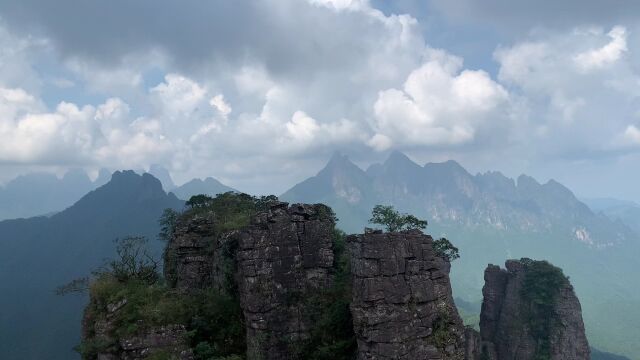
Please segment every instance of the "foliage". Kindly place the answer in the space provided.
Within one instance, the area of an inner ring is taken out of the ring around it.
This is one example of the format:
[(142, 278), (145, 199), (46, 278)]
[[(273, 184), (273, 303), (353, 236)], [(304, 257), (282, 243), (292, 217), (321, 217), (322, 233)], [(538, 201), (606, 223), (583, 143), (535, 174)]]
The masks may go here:
[(180, 215), (178, 211), (168, 208), (163, 211), (163, 213), (159, 219), (160, 231), (157, 237), (161, 240), (167, 242), (170, 240), (174, 233), (177, 221)]
[(81, 278), (75, 279), (68, 283), (60, 286), (55, 289), (55, 294), (64, 296), (65, 295), (77, 293), (84, 293), (89, 290), (90, 278), (88, 277), (83, 277)]
[(242, 193), (232, 192), (226, 193), (217, 195), (215, 198), (207, 195), (195, 195), (186, 203), (187, 209), (181, 216), (187, 218), (202, 214), (208, 214), (213, 215), (217, 233), (221, 233), (225, 231), (238, 229), (248, 225), (252, 217), (259, 212), (268, 210), (270, 205), (279, 200), (273, 195), (257, 197)]
[(555, 309), (555, 303), (560, 292), (563, 287), (568, 285), (568, 278), (563, 274), (562, 270), (545, 261), (536, 261), (524, 258), (520, 260), (526, 268), (526, 273), (520, 293), (520, 296), (527, 305), (527, 315), (526, 313), (527, 324), (536, 342), (536, 347), (535, 360), (545, 360), (550, 359), (550, 339), (553, 329), (558, 325), (556, 322), (557, 315)]
[(450, 262), (459, 258), (460, 257), (459, 253), (459, 249), (452, 244), (449, 240), (444, 237), (433, 241), (433, 247), (436, 253), (441, 257), (447, 261)]
[(158, 280), (158, 263), (150, 254), (146, 246), (148, 241), (145, 237), (135, 236), (131, 236), (115, 240), (117, 257), (109, 262), (106, 269), (107, 272), (121, 282), (125, 282), (133, 280), (151, 284)]
[(304, 300), (306, 313), (311, 319), (310, 339), (298, 345), (295, 350), (296, 358), (316, 360), (328, 360), (332, 359), (345, 360), (355, 359), (357, 347), (349, 306), (351, 297), (350, 278), (350, 264), (346, 250), (345, 233), (336, 229), (334, 239), (334, 285), (330, 288)]
[[(155, 283), (159, 279), (158, 266), (158, 262), (151, 256), (147, 246), (148, 241), (145, 237), (135, 236), (123, 237), (115, 240), (117, 257), (106, 262), (106, 264), (92, 272), (92, 277), (97, 279), (104, 278), (113, 278), (118, 281), (124, 283), (131, 281), (136, 281), (151, 284)], [(56, 288), (55, 293), (58, 295), (66, 295), (74, 293), (83, 293), (91, 289), (91, 277), (82, 277), (60, 286)]]
[(332, 208), (324, 204), (320, 203), (319, 204), (315, 204), (318, 210), (318, 215), (321, 220), (329, 220), (335, 222), (333, 223), (337, 223), (339, 220), (336, 215)]
[(432, 335), (433, 343), (437, 348), (443, 350), (456, 341), (451, 331), (451, 319), (449, 313), (443, 311), (439, 311), (438, 315), (433, 324), (433, 331)]
[[(92, 301), (88, 308), (95, 317), (107, 316), (109, 306), (113, 307), (113, 304), (121, 304), (117, 311), (109, 315), (115, 329), (111, 335), (118, 339), (136, 334), (148, 328), (172, 324), (182, 324), (187, 328), (189, 341), (196, 350), (196, 359), (207, 359), (245, 353), (245, 333), (244, 322), (238, 299), (211, 289), (183, 293), (167, 287), (161, 283), (149, 284), (134, 280), (120, 282), (114, 277), (105, 274), (92, 283), (90, 291)], [(88, 339), (78, 348), (95, 348), (92, 344), (93, 339)]]
[(372, 209), (372, 216), (369, 221), (371, 223), (381, 225), (385, 227), (386, 231), (391, 232), (395, 232), (404, 230), (419, 229), (425, 229), (427, 226), (427, 221), (419, 219), (413, 215), (407, 214), (402, 214), (395, 210), (393, 206), (377, 205)]

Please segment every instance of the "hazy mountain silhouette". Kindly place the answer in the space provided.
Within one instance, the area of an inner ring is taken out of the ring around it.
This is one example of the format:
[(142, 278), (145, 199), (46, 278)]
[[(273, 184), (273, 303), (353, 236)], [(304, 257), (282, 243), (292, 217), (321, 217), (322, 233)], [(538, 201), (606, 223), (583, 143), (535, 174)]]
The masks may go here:
[(236, 190), (223, 184), (217, 180), (211, 177), (209, 177), (203, 180), (199, 179), (194, 179), (182, 185), (171, 190), (177, 197), (184, 200), (188, 200), (192, 195), (205, 194), (212, 196), (223, 193)]
[(152, 175), (160, 181), (163, 186), (163, 189), (168, 192), (175, 188), (176, 186), (168, 170), (160, 165), (156, 164), (152, 164), (149, 169), (148, 173)]
[(86, 275), (114, 253), (113, 239), (130, 235), (144, 235), (150, 237), (155, 253), (159, 254), (163, 244), (154, 240), (158, 230), (158, 219), (164, 208), (182, 208), (184, 203), (172, 194), (165, 194), (159, 180), (148, 174), (138, 175), (131, 171), (115, 172), (110, 182), (86, 195), (71, 207), (50, 217), (0, 221), (0, 320), (0, 359), (66, 359), (79, 358), (71, 349), (79, 342), (81, 311), (87, 299), (83, 296), (57, 296), (52, 293), (57, 286)]
[(588, 332), (593, 345), (605, 350), (628, 354), (640, 354), (640, 347), (633, 334), (640, 318), (640, 283), (635, 276), (637, 259), (631, 254), (640, 253), (640, 236), (628, 226), (601, 213), (594, 212), (563, 185), (553, 180), (543, 184), (526, 175), (511, 179), (498, 172), (489, 172), (472, 175), (456, 162), (430, 163), (420, 166), (400, 152), (392, 152), (384, 163), (371, 165), (365, 172), (342, 155), (334, 155), (325, 167), (316, 175), (296, 185), (281, 196), (283, 201), (323, 202), (333, 207), (339, 219), (339, 226), (348, 232), (360, 232), (367, 223), (374, 204), (389, 204), (404, 212), (409, 212), (429, 221), (428, 232), (436, 236), (446, 236), (460, 247), (462, 259), (454, 264), (452, 271), (453, 284), (456, 296), (471, 303), (479, 301), (483, 282), (481, 274), (487, 263), (503, 263), (506, 258), (528, 257), (546, 259), (562, 267), (571, 277), (582, 300)]
[(0, 220), (9, 219), (24, 218), (50, 214), (64, 209), (80, 199), (83, 195), (105, 183), (104, 178), (105, 170), (101, 171), (100, 176), (93, 182), (83, 170), (70, 170), (61, 179), (50, 173), (34, 173), (20, 176), (7, 183), (4, 187), (0, 187)]
[(626, 225), (638, 233), (640, 233), (640, 204), (634, 202), (609, 198), (599, 198), (597, 199), (584, 199), (585, 203), (592, 209), (603, 214), (612, 220), (624, 223)]

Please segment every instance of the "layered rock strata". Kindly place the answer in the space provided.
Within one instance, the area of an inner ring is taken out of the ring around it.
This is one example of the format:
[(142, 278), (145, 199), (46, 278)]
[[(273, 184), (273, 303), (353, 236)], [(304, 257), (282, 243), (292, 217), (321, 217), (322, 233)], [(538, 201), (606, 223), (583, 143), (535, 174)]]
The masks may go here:
[(247, 335), (247, 359), (290, 359), (294, 356), (296, 344), (309, 336), (310, 323), (305, 313), (305, 300), (317, 295), (319, 290), (328, 288), (332, 282), (334, 221), (329, 208), (323, 205), (307, 205), (297, 204), (289, 206), (285, 203), (280, 203), (271, 207), (269, 211), (258, 215), (251, 225), (237, 234), (238, 248), (236, 256), (237, 262), (237, 279), (241, 306), (244, 312)]
[(351, 310), (358, 343), (358, 359), (464, 359), (464, 328), (453, 301), (449, 277), (450, 264), (437, 255), (433, 248), (433, 238), (418, 231), (409, 231), (397, 233), (383, 233), (376, 230), (360, 235), (349, 236), (347, 241), (351, 256), (351, 268), (353, 281)]
[[(485, 272), (484, 298), (482, 308), (480, 324), (482, 341), (481, 352), (486, 360), (505, 360), (509, 359), (530, 360), (541, 358), (553, 360), (590, 360), (590, 350), (585, 334), (581, 311), (581, 306), (569, 281), (562, 275), (561, 270), (545, 262), (523, 259), (506, 261), (506, 271), (494, 265), (489, 265)], [(539, 296), (533, 303), (530, 296)]]

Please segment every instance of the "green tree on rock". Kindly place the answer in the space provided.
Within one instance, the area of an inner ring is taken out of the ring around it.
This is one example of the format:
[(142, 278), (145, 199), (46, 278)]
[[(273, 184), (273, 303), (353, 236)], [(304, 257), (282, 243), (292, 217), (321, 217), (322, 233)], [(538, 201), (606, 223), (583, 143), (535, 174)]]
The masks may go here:
[(395, 210), (393, 206), (377, 205), (372, 209), (372, 216), (369, 221), (370, 223), (384, 226), (385, 230), (389, 232), (395, 232), (405, 230), (419, 229), (421, 230), (427, 227), (427, 221), (419, 219), (413, 215), (407, 214), (402, 214)]

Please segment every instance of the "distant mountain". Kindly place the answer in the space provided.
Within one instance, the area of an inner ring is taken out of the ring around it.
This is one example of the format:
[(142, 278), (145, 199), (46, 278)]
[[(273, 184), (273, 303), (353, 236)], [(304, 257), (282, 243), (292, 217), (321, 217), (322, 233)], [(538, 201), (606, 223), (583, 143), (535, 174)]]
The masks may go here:
[(635, 231), (640, 234), (640, 204), (632, 201), (619, 200), (617, 199), (603, 198), (605, 199), (586, 199), (585, 202), (589, 207), (595, 211), (603, 214), (613, 221), (617, 221), (623, 223)]
[(592, 347), (591, 352), (591, 360), (631, 360), (627, 357), (618, 355), (606, 352), (603, 352), (598, 350)]
[(184, 203), (173, 195), (164, 192), (160, 182), (150, 174), (138, 175), (131, 171), (115, 172), (110, 182), (86, 195), (71, 207), (50, 217), (38, 217), (26, 219), (0, 221), (0, 310), (0, 359), (74, 359), (79, 357), (71, 349), (79, 342), (81, 311), (87, 299), (83, 296), (56, 296), (52, 293), (56, 287), (73, 279), (84, 276), (114, 254), (113, 239), (130, 235), (144, 235), (149, 237), (155, 253), (159, 255), (163, 244), (154, 240), (158, 230), (158, 219), (164, 208), (182, 209)]
[(188, 200), (192, 195), (205, 194), (212, 196), (223, 193), (236, 190), (223, 184), (217, 180), (211, 177), (209, 177), (203, 180), (199, 179), (194, 179), (182, 185), (171, 190), (177, 197), (183, 200)]
[(83, 170), (70, 170), (61, 179), (50, 173), (34, 173), (20, 176), (7, 183), (4, 187), (0, 186), (0, 220), (23, 218), (49, 214), (62, 210), (71, 205), (88, 192), (104, 184), (103, 180), (100, 176), (93, 183)]
[(168, 170), (160, 165), (156, 164), (152, 164), (149, 169), (148, 173), (152, 175), (159, 180), (162, 184), (165, 191), (170, 191), (176, 187), (175, 183), (174, 183)]
[(366, 224), (374, 204), (391, 204), (401, 211), (411, 213), (429, 221), (428, 232), (436, 236), (446, 236), (459, 247), (463, 259), (455, 263), (452, 270), (454, 293), (462, 300), (474, 303), (480, 300), (483, 280), (480, 274), (487, 263), (501, 263), (510, 258), (528, 257), (548, 260), (562, 267), (571, 277), (583, 305), (586, 324), (591, 343), (599, 348), (626, 354), (640, 354), (640, 345), (632, 335), (640, 319), (640, 281), (635, 275), (640, 244), (638, 234), (625, 224), (593, 211), (564, 186), (554, 180), (541, 184), (531, 177), (523, 175), (514, 180), (498, 172), (490, 172), (472, 175), (456, 162), (430, 163), (420, 166), (400, 152), (393, 152), (384, 163), (371, 165), (365, 172), (342, 155), (334, 155), (318, 174), (294, 186), (280, 197), (283, 201), (323, 202), (333, 207), (339, 219), (339, 226), (348, 232), (360, 232)]

